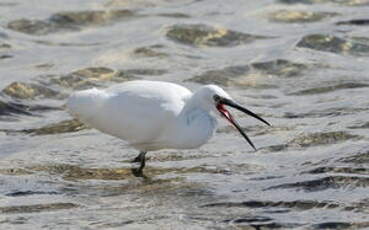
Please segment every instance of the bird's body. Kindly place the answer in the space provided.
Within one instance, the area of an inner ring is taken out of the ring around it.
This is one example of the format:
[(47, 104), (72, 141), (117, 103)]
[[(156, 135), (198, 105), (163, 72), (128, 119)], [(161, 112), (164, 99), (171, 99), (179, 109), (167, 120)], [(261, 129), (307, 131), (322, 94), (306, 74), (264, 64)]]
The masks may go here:
[(117, 137), (126, 141), (135, 148), (141, 151), (150, 151), (169, 148), (178, 149), (187, 149), (196, 148), (207, 142), (210, 138), (215, 130), (216, 124), (215, 114), (210, 113), (201, 108), (195, 107), (185, 103), (190, 101), (193, 94), (188, 89), (173, 83), (149, 81), (132, 81), (126, 83), (117, 85), (104, 90), (92, 89), (78, 92), (69, 98), (67, 106), (71, 112), (83, 122), (105, 133)]
[(173, 83), (154, 81), (129, 81), (103, 90), (91, 89), (74, 93), (68, 100), (67, 107), (72, 114), (88, 125), (101, 131), (124, 140), (142, 153), (136, 160), (141, 162), (141, 171), (144, 165), (144, 158), (147, 151), (163, 149), (189, 149), (196, 148), (206, 143), (213, 135), (217, 126), (217, 116), (222, 115), (235, 126), (253, 147), (253, 145), (230, 114), (222, 105), (228, 105), (241, 110), (267, 123), (256, 115), (235, 103), (227, 93), (218, 86), (210, 85), (203, 86), (193, 93), (186, 88)]

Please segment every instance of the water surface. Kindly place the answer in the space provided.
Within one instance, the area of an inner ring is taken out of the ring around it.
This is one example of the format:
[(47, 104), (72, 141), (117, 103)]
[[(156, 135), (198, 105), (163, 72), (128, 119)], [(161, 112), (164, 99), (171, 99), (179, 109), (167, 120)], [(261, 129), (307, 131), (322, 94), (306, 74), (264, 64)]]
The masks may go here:
[[(369, 200), (368, 87), (369, 57), (369, 0), (295, 0), (240, 1), (180, 0), (148, 0), (40, 1), (2, 0), (0, 4), (0, 150), (0, 222), (1, 228), (20, 229), (225, 229), (351, 229), (368, 228)], [(207, 144), (196, 150), (166, 150), (149, 153), (145, 179), (132, 176), (129, 163), (138, 153), (121, 141), (89, 128), (75, 120), (65, 111), (63, 105), (68, 95), (74, 91), (95, 87), (102, 88), (133, 79), (164, 80), (181, 84), (194, 90), (202, 84), (217, 84), (225, 88), (235, 99), (273, 124), (268, 127), (235, 111), (240, 123), (259, 149), (255, 152), (233, 128), (222, 122), (214, 138)]]

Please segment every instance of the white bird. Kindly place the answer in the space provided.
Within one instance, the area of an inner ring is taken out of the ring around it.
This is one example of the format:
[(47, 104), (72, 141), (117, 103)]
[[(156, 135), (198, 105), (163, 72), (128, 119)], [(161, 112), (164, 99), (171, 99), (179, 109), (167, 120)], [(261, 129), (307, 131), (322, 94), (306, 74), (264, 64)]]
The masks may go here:
[(124, 140), (131, 146), (141, 152), (132, 162), (140, 162), (140, 167), (132, 171), (137, 176), (142, 176), (142, 170), (145, 165), (145, 154), (149, 151), (164, 149), (193, 149), (205, 144), (213, 135), (217, 126), (217, 117), (221, 116), (227, 119), (241, 134), (254, 149), (256, 148), (224, 105), (229, 106), (239, 110), (269, 125), (269, 123), (257, 115), (238, 104), (221, 88), (215, 85), (207, 85), (200, 87), (194, 94), (186, 88), (176, 84), (167, 82), (138, 80), (122, 83), (103, 90), (95, 88), (77, 92), (70, 96), (66, 105), (71, 114), (90, 126), (106, 133)]

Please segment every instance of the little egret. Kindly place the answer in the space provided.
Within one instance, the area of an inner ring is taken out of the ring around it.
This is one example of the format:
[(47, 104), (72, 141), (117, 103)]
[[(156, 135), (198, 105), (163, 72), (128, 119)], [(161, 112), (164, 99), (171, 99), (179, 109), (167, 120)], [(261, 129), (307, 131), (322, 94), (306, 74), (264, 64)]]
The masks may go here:
[(101, 90), (95, 88), (77, 92), (70, 96), (66, 105), (71, 114), (91, 127), (124, 140), (131, 146), (141, 152), (133, 161), (140, 163), (139, 168), (133, 169), (134, 176), (143, 176), (142, 171), (145, 165), (145, 154), (149, 151), (164, 149), (194, 149), (204, 144), (212, 137), (217, 126), (217, 116), (225, 117), (241, 134), (252, 147), (256, 150), (254, 145), (230, 113), (224, 106), (229, 106), (241, 111), (269, 125), (269, 123), (259, 116), (238, 104), (221, 88), (215, 85), (207, 85), (200, 87), (194, 94), (186, 88), (176, 84), (167, 82), (138, 80), (126, 82)]

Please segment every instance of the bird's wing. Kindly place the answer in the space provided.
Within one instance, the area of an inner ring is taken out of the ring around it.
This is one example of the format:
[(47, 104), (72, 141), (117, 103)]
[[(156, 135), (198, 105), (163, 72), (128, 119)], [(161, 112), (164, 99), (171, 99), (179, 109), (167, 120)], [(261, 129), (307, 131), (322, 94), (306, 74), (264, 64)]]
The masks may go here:
[(186, 99), (192, 94), (189, 90), (181, 86), (171, 83), (148, 81), (132, 81), (132, 82), (121, 84), (104, 90), (105, 98), (104, 103), (96, 113), (93, 120), (88, 122), (91, 126), (111, 135), (124, 139), (132, 144), (137, 143), (148, 143), (158, 137), (172, 120), (179, 114), (183, 107)]

